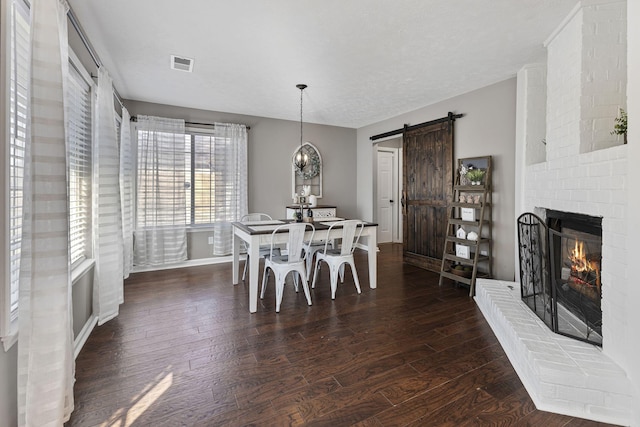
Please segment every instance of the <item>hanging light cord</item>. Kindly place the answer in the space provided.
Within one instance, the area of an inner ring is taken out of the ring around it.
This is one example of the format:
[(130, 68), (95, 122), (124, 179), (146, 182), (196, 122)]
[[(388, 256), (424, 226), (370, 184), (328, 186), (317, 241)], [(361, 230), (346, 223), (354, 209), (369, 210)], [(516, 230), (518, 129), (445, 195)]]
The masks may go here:
[(296, 164), (297, 168), (301, 171), (306, 167), (308, 160), (308, 156), (303, 151), (303, 90), (308, 86), (304, 84), (299, 84), (295, 86), (300, 89), (300, 147), (296, 156)]
[(300, 154), (302, 155), (303, 135), (303, 93), (304, 87), (301, 87), (300, 92)]

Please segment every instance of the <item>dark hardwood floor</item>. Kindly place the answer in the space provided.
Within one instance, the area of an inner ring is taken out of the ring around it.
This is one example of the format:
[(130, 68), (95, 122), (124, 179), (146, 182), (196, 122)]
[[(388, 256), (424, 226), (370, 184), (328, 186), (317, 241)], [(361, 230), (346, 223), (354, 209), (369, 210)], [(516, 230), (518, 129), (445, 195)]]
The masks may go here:
[(280, 314), (276, 313), (273, 280), (255, 315), (248, 312), (248, 285), (231, 285), (231, 264), (225, 264), (134, 274), (125, 283), (125, 301), (119, 317), (95, 329), (76, 361), (75, 408), (68, 426), (245, 426), (327, 425), (390, 426), (597, 426), (602, 424), (536, 410), (494, 335), (466, 289), (451, 284), (438, 287), (438, 275), (402, 263), (401, 246), (382, 244), (378, 259), (378, 289), (368, 288), (366, 252), (356, 253), (363, 294), (357, 295), (350, 272), (331, 301), (326, 265), (312, 294), (313, 306), (307, 306), (303, 292), (296, 294), (291, 284), (286, 285)]

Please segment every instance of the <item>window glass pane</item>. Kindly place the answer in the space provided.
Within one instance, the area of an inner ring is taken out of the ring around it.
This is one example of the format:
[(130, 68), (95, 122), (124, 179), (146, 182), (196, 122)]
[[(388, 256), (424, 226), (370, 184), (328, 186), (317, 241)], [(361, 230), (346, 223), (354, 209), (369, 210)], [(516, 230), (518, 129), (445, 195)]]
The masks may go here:
[(194, 135), (193, 155), (194, 161), (193, 169), (194, 173), (194, 181), (192, 209), (193, 209), (193, 224), (206, 224), (214, 222), (212, 210), (214, 199), (213, 195), (216, 187), (216, 182), (213, 167), (213, 156), (212, 149), (214, 137), (205, 135)]
[(10, 270), (10, 321), (17, 319), (21, 240), (22, 234), (22, 213), (24, 160), (27, 129), (27, 121), (29, 70), (29, 39), (30, 35), (29, 12), (22, 1), (13, 1), (11, 7), (10, 75), (9, 90), (10, 94), (9, 123), (10, 132), (9, 155), (9, 244)]
[(69, 103), (67, 133), (69, 156), (70, 240), (71, 264), (76, 263), (90, 255), (91, 205), (91, 175), (92, 113), (91, 90), (90, 86), (72, 64), (69, 69), (68, 99)]

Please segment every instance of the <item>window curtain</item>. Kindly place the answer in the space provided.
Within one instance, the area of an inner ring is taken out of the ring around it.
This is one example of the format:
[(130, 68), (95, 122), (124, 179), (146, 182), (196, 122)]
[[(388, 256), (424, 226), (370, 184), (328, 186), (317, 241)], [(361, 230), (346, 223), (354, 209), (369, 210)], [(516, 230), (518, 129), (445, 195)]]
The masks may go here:
[(100, 67), (98, 71), (97, 114), (98, 131), (93, 153), (93, 192), (94, 210), (93, 214), (94, 256), (95, 262), (93, 292), (93, 311), (98, 317), (99, 326), (119, 314), (119, 305), (123, 303), (123, 243), (119, 172), (120, 172), (118, 144), (117, 140), (112, 79), (104, 68)]
[(133, 267), (133, 231), (135, 218), (134, 213), (135, 164), (135, 154), (131, 136), (130, 115), (127, 109), (122, 107), (122, 120), (120, 128), (120, 183), (123, 245), (123, 277), (126, 279), (129, 275)]
[(73, 390), (74, 372), (69, 237), (69, 218), (65, 116), (65, 86), (68, 75), (67, 3), (63, 0), (31, 0), (31, 51), (30, 133), (25, 155), (23, 222), (18, 318), (19, 325), (17, 382), (18, 386), (18, 426), (60, 426), (68, 419), (73, 408)]
[(233, 234), (231, 223), (240, 219), (248, 210), (247, 158), (248, 140), (246, 126), (237, 124), (215, 123), (213, 147), (213, 155), (214, 167), (212, 172), (214, 176), (211, 181), (215, 183), (215, 187), (213, 191), (213, 198), (211, 202), (215, 220), (214, 225), (214, 240), (213, 255), (229, 255), (232, 251)]
[(136, 223), (134, 247), (134, 265), (139, 266), (152, 266), (183, 261), (187, 259), (186, 222), (187, 218), (186, 199), (186, 186), (187, 180), (185, 166), (185, 124), (183, 120), (170, 119), (148, 116), (138, 116), (137, 149), (137, 184)]

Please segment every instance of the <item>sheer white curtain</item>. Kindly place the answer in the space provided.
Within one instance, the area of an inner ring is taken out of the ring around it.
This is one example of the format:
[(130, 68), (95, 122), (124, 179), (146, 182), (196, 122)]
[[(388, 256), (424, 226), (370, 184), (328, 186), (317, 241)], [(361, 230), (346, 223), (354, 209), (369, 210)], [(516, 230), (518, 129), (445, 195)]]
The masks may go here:
[(247, 162), (247, 146), (248, 142), (246, 125), (237, 124), (215, 123), (213, 154), (214, 166), (213, 170), (215, 186), (211, 203), (214, 211), (214, 242), (213, 255), (224, 255), (232, 253), (232, 242), (233, 236), (231, 223), (238, 220), (247, 213), (248, 205)]
[(134, 199), (135, 177), (135, 153), (131, 135), (130, 115), (127, 109), (123, 107), (122, 112), (122, 120), (120, 128), (120, 182), (122, 222), (123, 244), (123, 277), (127, 278), (132, 270), (133, 264), (133, 232), (135, 219), (134, 214), (135, 201)]
[(74, 370), (69, 241), (69, 220), (65, 115), (65, 86), (68, 75), (67, 2), (62, 0), (31, 0), (31, 47), (32, 51), (30, 109), (31, 134), (26, 149), (23, 199), (24, 205), (19, 299), (18, 380), (18, 425), (23, 426), (60, 426), (68, 419), (73, 408), (73, 392)]
[(95, 240), (94, 245), (94, 255), (95, 263), (93, 289), (93, 309), (98, 318), (99, 326), (119, 314), (119, 305), (123, 303), (123, 240), (119, 174), (120, 170), (114, 106), (114, 98), (112, 80), (105, 68), (99, 67), (98, 74), (97, 118), (98, 131), (93, 150), (93, 200), (94, 204), (93, 223)]
[(186, 146), (184, 121), (157, 117), (139, 115), (137, 129), (137, 185), (136, 222), (134, 248), (134, 264), (140, 266), (151, 266), (187, 260), (186, 223), (187, 219), (186, 196), (186, 185), (188, 181), (185, 168), (185, 160)]

